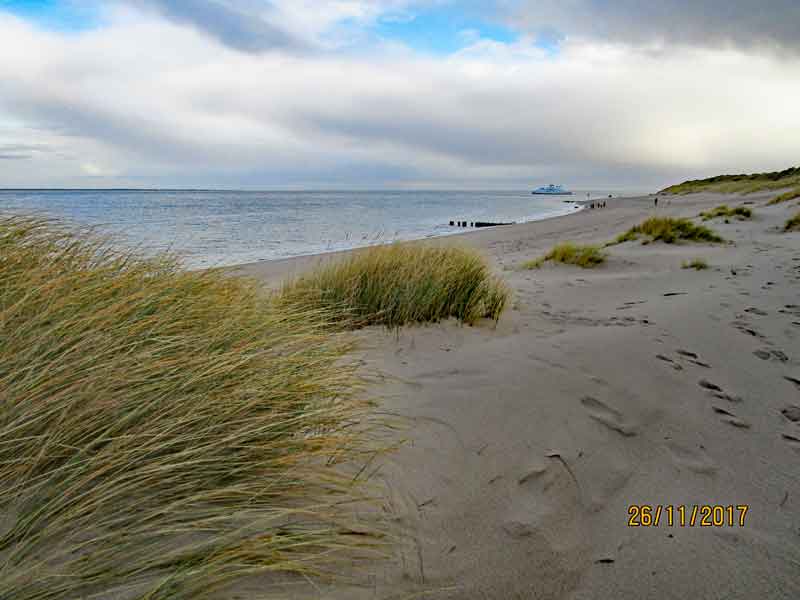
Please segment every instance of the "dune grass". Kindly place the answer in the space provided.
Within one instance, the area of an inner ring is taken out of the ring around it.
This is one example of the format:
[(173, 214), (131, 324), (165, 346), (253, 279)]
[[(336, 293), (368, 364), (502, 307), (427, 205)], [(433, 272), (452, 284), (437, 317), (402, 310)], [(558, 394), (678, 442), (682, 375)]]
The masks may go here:
[(673, 243), (679, 240), (701, 242), (720, 243), (724, 241), (721, 237), (712, 230), (702, 225), (697, 225), (690, 220), (685, 218), (651, 217), (640, 224), (619, 235), (610, 245), (622, 243), (638, 239), (643, 235), (647, 239), (642, 243), (653, 241), (662, 241), (666, 243)]
[(85, 598), (200, 599), (246, 576), (270, 574), (320, 575), (333, 573), (338, 562), (365, 558), (383, 547), (380, 527), (351, 522), (345, 507), (369, 493), (365, 479), (344, 473), (374, 456), (370, 403), (364, 399), (348, 339), (330, 333), (331, 312), (276, 303), (254, 282), (225, 276), (219, 272), (186, 272), (171, 258), (141, 260), (113, 250), (105, 241), (38, 219), (0, 216), (0, 515), (0, 598), (23, 600)]
[(763, 173), (728, 175), (721, 175), (705, 179), (691, 180), (664, 189), (659, 193), (683, 195), (700, 192), (735, 193), (753, 193), (759, 191), (779, 189), (789, 187), (800, 186), (800, 167), (793, 167), (782, 171)]
[(555, 246), (545, 255), (537, 259), (527, 262), (522, 265), (524, 269), (534, 269), (539, 268), (546, 262), (551, 261), (566, 264), (570, 264), (585, 268), (593, 268), (605, 262), (607, 254), (601, 250), (599, 246), (591, 245), (579, 245), (569, 242), (565, 242)]
[(731, 208), (724, 204), (714, 208), (710, 211), (700, 213), (699, 216), (705, 221), (720, 217), (729, 218), (737, 218), (740, 220), (744, 220), (751, 219), (753, 215), (753, 211), (748, 207), (742, 206)]
[(772, 199), (766, 204), (770, 205), (774, 205), (779, 204), (790, 201), (795, 199), (800, 198), (800, 187), (795, 189), (784, 193), (779, 195)]
[(452, 316), (470, 325), (482, 318), (498, 320), (507, 303), (510, 293), (506, 285), (492, 274), (486, 260), (476, 251), (457, 246), (429, 246), (418, 244), (389, 244), (356, 251), (341, 260), (334, 260), (320, 266), (307, 275), (286, 283), (279, 296), (287, 301), (314, 309), (335, 309), (341, 312), (344, 327), (358, 327), (377, 324), (396, 328), (409, 323), (437, 322)]
[(701, 258), (696, 258), (690, 261), (684, 261), (682, 264), (682, 268), (685, 269), (705, 270), (709, 268), (709, 266), (706, 260)]
[(788, 232), (791, 231), (800, 231), (800, 212), (799, 212), (785, 222), (784, 230)]

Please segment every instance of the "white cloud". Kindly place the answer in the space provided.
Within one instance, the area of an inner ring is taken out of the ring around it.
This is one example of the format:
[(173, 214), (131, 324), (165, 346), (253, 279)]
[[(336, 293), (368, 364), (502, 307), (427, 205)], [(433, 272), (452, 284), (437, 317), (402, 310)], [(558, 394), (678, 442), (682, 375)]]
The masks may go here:
[(404, 52), (355, 56), (317, 53), (243, 53), (222, 44), (197, 30), (154, 16), (119, 16), (108, 27), (76, 35), (39, 31), (14, 18), (0, 16), (0, 37), (5, 43), (0, 59), (0, 121), (17, 123), (0, 129), (0, 144), (35, 144), (42, 149), (8, 170), (0, 160), (0, 185), (60, 185), (88, 170), (114, 181), (168, 184), (281, 186), (285, 184), (392, 185), (415, 183), (471, 186), (517, 184), (530, 177), (560, 174), (568, 181), (584, 178), (610, 182), (641, 181), (664, 183), (684, 175), (786, 167), (800, 158), (800, 112), (800, 68), (797, 61), (736, 50), (685, 48), (655, 54), (624, 45), (597, 42), (567, 43), (555, 58), (523, 41), (512, 45), (482, 41), (444, 60)]
[(301, 52), (313, 49), (329, 49), (354, 43), (364, 36), (363, 28), (381, 18), (408, 18), (407, 9), (411, 6), (421, 6), (438, 3), (443, 0), (142, 0), (118, 0), (123, 5), (154, 10), (177, 23), (191, 26), (212, 36), (228, 46), (242, 51), (257, 52), (279, 49)]

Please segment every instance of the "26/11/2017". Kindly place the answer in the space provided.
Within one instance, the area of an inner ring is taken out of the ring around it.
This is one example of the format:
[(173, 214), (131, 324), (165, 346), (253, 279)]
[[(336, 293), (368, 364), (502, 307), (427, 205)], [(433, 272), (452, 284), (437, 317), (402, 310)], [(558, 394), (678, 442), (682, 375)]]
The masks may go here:
[(657, 527), (663, 524), (670, 527), (744, 527), (746, 516), (750, 505), (643, 505), (630, 505), (628, 509), (628, 527)]

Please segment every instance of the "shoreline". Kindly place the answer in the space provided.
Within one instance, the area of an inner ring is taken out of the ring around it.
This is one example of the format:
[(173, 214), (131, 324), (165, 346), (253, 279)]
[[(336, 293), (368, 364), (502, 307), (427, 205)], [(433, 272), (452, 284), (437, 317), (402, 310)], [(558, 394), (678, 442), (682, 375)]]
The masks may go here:
[[(489, 231), (501, 228), (520, 227), (534, 223), (538, 223), (571, 217), (587, 209), (586, 205), (590, 202), (585, 200), (577, 200), (572, 203), (581, 205), (581, 208), (566, 213), (508, 225), (501, 225), (479, 228), (460, 228), (453, 226), (456, 231), (439, 235), (431, 235), (426, 237), (403, 240), (394, 240), (383, 244), (397, 243), (409, 243), (432, 242), (442, 239), (446, 239)], [(266, 263), (288, 263), (313, 259), (323, 259), (353, 252), (382, 244), (372, 244), (344, 249), (310, 253), (272, 259), (264, 259), (220, 267), (222, 269), (248, 269), (255, 268)]]
[[(349, 600), (423, 596), (437, 600), (531, 598), (571, 600), (708, 597), (745, 598), (800, 598), (800, 538), (795, 531), (800, 495), (797, 465), (800, 449), (800, 377), (800, 235), (779, 231), (796, 205), (765, 206), (775, 191), (740, 196), (710, 193), (668, 198), (655, 209), (651, 197), (614, 198), (607, 207), (525, 224), (467, 232), (458, 240), (483, 250), (513, 292), (511, 305), (497, 323), (463, 326), (453, 321), (389, 331), (376, 326), (355, 332), (365, 373), (379, 373), (368, 393), (380, 400), (380, 410), (409, 420), (408, 442), (376, 465), (376, 483), (386, 486), (381, 509), (407, 533), (394, 560), (377, 564), (355, 585), (286, 586), (286, 596)], [(730, 243), (720, 244), (674, 244), (629, 242), (610, 247), (607, 263), (593, 269), (548, 264), (534, 271), (518, 267), (561, 241), (601, 244), (650, 216), (693, 217), (726, 201), (731, 207), (748, 202), (756, 215), (747, 221), (717, 219), (706, 223)], [(727, 527), (628, 527), (630, 506), (749, 506), (745, 525)], [(237, 267), (271, 285), (336, 254)], [(710, 265), (707, 270), (684, 269), (681, 265), (699, 257)]]
[[(373, 246), (360, 246), (354, 248), (306, 254), (274, 259), (268, 259), (225, 266), (217, 268), (248, 276), (253, 276), (263, 279), (270, 279), (281, 274), (293, 275), (320, 262), (349, 254)], [(512, 235), (523, 234), (530, 226), (570, 219), (589, 211), (588, 204), (597, 200), (579, 200), (569, 201), (582, 207), (567, 213), (519, 223), (482, 228), (464, 228), (465, 230), (442, 235), (398, 241), (397, 243), (430, 243), (439, 244), (446, 240), (457, 239), (461, 240), (479, 236), (490, 241), (494, 238), (494, 233), (500, 230), (508, 232), (513, 230)], [(604, 198), (610, 205), (605, 209), (593, 209), (601, 211), (611, 209), (611, 203), (617, 201), (642, 201), (653, 197), (649, 196), (621, 196), (610, 199)], [(478, 242), (477, 247), (482, 248), (486, 244)]]

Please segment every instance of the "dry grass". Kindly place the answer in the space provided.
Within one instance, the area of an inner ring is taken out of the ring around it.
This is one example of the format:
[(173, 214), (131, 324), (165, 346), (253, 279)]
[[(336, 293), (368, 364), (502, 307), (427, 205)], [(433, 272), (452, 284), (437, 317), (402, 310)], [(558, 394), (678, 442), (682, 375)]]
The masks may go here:
[(384, 543), (370, 525), (349, 522), (345, 506), (365, 495), (364, 480), (345, 475), (344, 464), (362, 464), (372, 456), (370, 404), (362, 399), (361, 382), (348, 355), (352, 343), (329, 332), (333, 315), (324, 310), (277, 305), (254, 283), (213, 272), (186, 272), (168, 258), (141, 260), (114, 251), (104, 242), (38, 219), (0, 217), (0, 511), (0, 598), (23, 600), (86, 598), (195, 599), (205, 597), (246, 576), (276, 573), (310, 576), (327, 573), (340, 561), (371, 554)]
[(341, 260), (328, 262), (302, 278), (287, 282), (281, 293), (282, 298), (293, 304), (298, 304), (314, 309), (338, 309), (346, 316), (344, 326), (355, 327), (378, 324), (393, 328), (416, 322), (436, 322), (449, 317), (455, 317), (470, 325), (483, 317), (498, 320), (508, 301), (510, 292), (504, 283), (492, 275), (485, 259), (475, 251), (457, 246), (436, 247), (417, 244), (390, 244), (356, 251)]
[(607, 254), (602, 251), (599, 246), (589, 245), (578, 245), (568, 242), (559, 244), (554, 247), (545, 255), (537, 259), (524, 263), (522, 268), (529, 269), (540, 268), (545, 262), (550, 261), (566, 264), (570, 264), (585, 268), (593, 268), (605, 262)]
[(784, 228), (784, 230), (788, 232), (791, 231), (800, 231), (800, 211), (791, 218), (786, 221)]
[(784, 193), (779, 195), (772, 199), (766, 204), (770, 205), (774, 205), (790, 201), (795, 199), (800, 198), (800, 187), (795, 189)]
[(708, 262), (701, 258), (696, 258), (690, 261), (684, 261), (682, 264), (682, 268), (685, 269), (705, 270), (709, 268)]
[(711, 220), (711, 219), (723, 217), (727, 219), (730, 218), (736, 218), (740, 220), (752, 219), (753, 213), (749, 207), (742, 206), (731, 208), (723, 204), (707, 212), (702, 212), (699, 216), (705, 221)]
[(712, 230), (702, 225), (697, 225), (688, 219), (682, 218), (652, 217), (617, 237), (610, 245), (617, 244), (638, 239), (642, 236), (646, 237), (645, 242), (654, 241), (662, 241), (666, 243), (673, 243), (680, 240), (701, 242), (720, 243), (724, 241), (721, 237)]
[(796, 167), (777, 172), (730, 175), (723, 175), (705, 179), (688, 181), (666, 188), (660, 193), (681, 195), (699, 192), (738, 193), (753, 193), (758, 191), (779, 189), (789, 187), (800, 186), (800, 167)]

